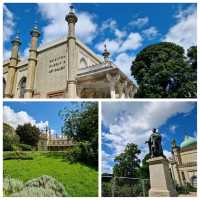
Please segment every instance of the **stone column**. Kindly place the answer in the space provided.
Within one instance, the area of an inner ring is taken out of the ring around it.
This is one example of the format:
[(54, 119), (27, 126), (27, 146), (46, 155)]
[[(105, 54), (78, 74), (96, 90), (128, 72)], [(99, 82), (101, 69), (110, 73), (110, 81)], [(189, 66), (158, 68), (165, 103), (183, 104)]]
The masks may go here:
[(115, 89), (116, 85), (120, 78), (120, 74), (117, 74), (113, 76), (110, 74), (108, 73), (107, 72), (106, 77), (109, 83), (110, 90), (110, 94), (111, 98), (116, 98), (116, 94)]
[(32, 39), (31, 40), (31, 46), (29, 52), (28, 64), (27, 81), (26, 85), (25, 98), (32, 98), (33, 94), (34, 85), (35, 75), (36, 68), (37, 62), (37, 45), (38, 39), (40, 35), (40, 33), (36, 24), (31, 32)]
[(123, 81), (122, 83), (118, 83), (119, 97), (120, 98), (124, 98), (125, 97), (124, 90), (125, 83)]
[(125, 89), (125, 98), (130, 98), (130, 90), (131, 88), (129, 84), (128, 86), (128, 81), (125, 81), (125, 87), (124, 85)]
[(78, 19), (74, 12), (73, 7), (74, 6), (70, 6), (70, 11), (68, 15), (67, 15), (65, 19), (68, 23), (68, 79), (67, 83), (68, 95), (69, 98), (77, 98), (76, 85), (76, 76), (77, 72), (76, 59), (76, 46), (75, 29), (75, 25), (78, 20)]
[(169, 169), (169, 164), (167, 159), (161, 156), (153, 158), (152, 158), (147, 161), (149, 164), (150, 179), (150, 183), (151, 187), (149, 191), (149, 196), (152, 197), (174, 196), (177, 196), (177, 193), (174, 187), (173, 183)]
[(18, 35), (17, 34), (15, 38), (12, 42), (12, 50), (10, 59), (10, 63), (8, 69), (8, 75), (7, 79), (6, 83), (7, 82), (5, 90), (5, 97), (8, 98), (12, 98), (13, 96), (13, 91), (15, 79), (16, 73), (16, 69), (19, 59), (18, 57), (19, 47), (21, 44), (21, 43), (20, 39)]

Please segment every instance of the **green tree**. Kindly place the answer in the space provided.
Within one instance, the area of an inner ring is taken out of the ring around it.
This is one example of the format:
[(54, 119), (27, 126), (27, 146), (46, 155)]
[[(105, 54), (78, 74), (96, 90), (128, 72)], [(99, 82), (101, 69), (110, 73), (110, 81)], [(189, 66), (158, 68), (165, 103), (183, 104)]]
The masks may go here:
[(96, 167), (98, 166), (98, 104), (95, 102), (89, 102), (79, 103), (75, 102), (77, 103), (73, 103), (62, 111), (61, 110), (60, 114), (64, 121), (64, 125), (62, 128), (62, 132), (66, 135), (70, 137), (78, 144), (77, 146), (73, 148), (71, 152), (69, 152), (68, 158), (70, 161), (74, 161), (83, 162), (88, 165), (90, 165)]
[(29, 122), (28, 124), (20, 125), (19, 124), (16, 130), (16, 134), (20, 137), (20, 143), (25, 144), (27, 144), (33, 146), (37, 146), (39, 139), (40, 134), (40, 130), (35, 126), (30, 124)]
[(142, 161), (142, 165), (139, 170), (140, 178), (147, 179), (151, 178), (150, 177), (149, 170), (149, 165), (147, 161), (149, 158), (150, 160), (150, 155), (148, 154), (146, 154)]
[[(184, 49), (180, 46), (173, 43), (165, 42), (161, 42), (161, 43), (148, 46), (138, 53), (135, 60), (132, 62), (131, 71), (139, 86), (138, 91), (135, 97), (144, 98), (192, 98), (196, 97), (197, 89), (196, 78), (197, 77), (193, 75), (197, 73), (194, 68), (188, 63), (184, 53)], [(187, 52), (190, 59), (194, 57), (194, 49), (193, 48)]]
[(3, 150), (6, 151), (12, 151), (14, 146), (18, 144), (19, 144), (19, 137), (20, 136), (16, 135), (14, 128), (9, 125), (5, 123), (3, 123)]
[(140, 167), (140, 160), (138, 157), (138, 156), (141, 152), (136, 144), (130, 143), (132, 144), (127, 144), (126, 148), (125, 148), (124, 152), (115, 157), (115, 164), (113, 168), (113, 172), (114, 176), (131, 177), (138, 177), (138, 170)]

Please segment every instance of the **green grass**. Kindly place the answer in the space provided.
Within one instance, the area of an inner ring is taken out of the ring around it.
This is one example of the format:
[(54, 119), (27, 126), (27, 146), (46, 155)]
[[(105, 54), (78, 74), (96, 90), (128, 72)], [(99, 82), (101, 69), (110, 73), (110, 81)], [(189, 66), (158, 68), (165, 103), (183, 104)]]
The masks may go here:
[(78, 163), (71, 164), (63, 160), (62, 156), (54, 156), (56, 155), (51, 156), (47, 154), (43, 153), (35, 152), (30, 152), (31, 156), (33, 156), (33, 160), (4, 160), (3, 169), (4, 167), (4, 176), (10, 176), (21, 180), (25, 182), (31, 179), (38, 177), (42, 175), (48, 175), (53, 177), (63, 184), (67, 192), (70, 196), (83, 197), (94, 196), (98, 196), (98, 173), (96, 170)]

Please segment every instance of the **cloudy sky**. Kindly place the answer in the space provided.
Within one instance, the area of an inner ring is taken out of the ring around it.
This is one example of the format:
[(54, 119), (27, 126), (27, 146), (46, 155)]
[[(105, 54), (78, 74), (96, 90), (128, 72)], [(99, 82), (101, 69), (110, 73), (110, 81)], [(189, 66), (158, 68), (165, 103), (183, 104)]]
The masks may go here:
[[(4, 103), (3, 112), (3, 122), (7, 123), (13, 127), (15, 128), (19, 125), (22, 125), (26, 123), (30, 123), (33, 125), (35, 125), (42, 130), (47, 127), (51, 128), (52, 132), (56, 134), (60, 134), (61, 132), (61, 128), (63, 125), (63, 121), (59, 114), (59, 112), (63, 110), (65, 108), (71, 108), (75, 105), (74, 104), (70, 102), (6, 102)], [(76, 104), (79, 105), (79, 103)]]
[(122, 152), (128, 143), (133, 143), (137, 144), (141, 151), (140, 160), (148, 153), (148, 147), (144, 143), (148, 138), (151, 133), (152, 128), (157, 128), (163, 137), (162, 142), (164, 153), (168, 158), (170, 156), (171, 144), (172, 139), (176, 139), (178, 146), (183, 140), (186, 134), (196, 138), (197, 123), (196, 114), (196, 103), (190, 102), (111, 102), (103, 102), (102, 105), (102, 172), (112, 172), (113, 161), (114, 157)]
[[(76, 28), (77, 37), (91, 48), (97, 55), (101, 55), (104, 43), (106, 43), (112, 56), (111, 59), (125, 73), (130, 77), (130, 68), (131, 62), (139, 51), (149, 44), (156, 43), (162, 41), (167, 41), (174, 42), (182, 46), (186, 49), (196, 44), (196, 4), (177, 3), (175, 4), (158, 4), (154, 3), (150, 4), (103, 4), (92, 3), (88, 4), (74, 4), (77, 15), (79, 19)], [(47, 42), (56, 40), (67, 35), (67, 25), (64, 19), (70, 5), (57, 3), (58, 4), (51, 4), (41, 3), (39, 4), (4, 4), (4, 59), (9, 58), (11, 45), (10, 42), (15, 35), (17, 30), (19, 31), (22, 42), (20, 53), (22, 58), (27, 57), (30, 40), (30, 35), (29, 33), (35, 21), (37, 20), (42, 34), (39, 41), (39, 46)]]

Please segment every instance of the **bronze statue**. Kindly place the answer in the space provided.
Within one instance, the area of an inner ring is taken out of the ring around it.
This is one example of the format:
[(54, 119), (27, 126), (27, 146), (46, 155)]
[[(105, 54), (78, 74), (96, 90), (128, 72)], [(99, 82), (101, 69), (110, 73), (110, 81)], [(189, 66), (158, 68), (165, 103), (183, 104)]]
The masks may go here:
[(155, 128), (153, 128), (152, 133), (148, 141), (144, 142), (147, 143), (148, 143), (149, 149), (149, 153), (151, 157), (151, 158), (161, 156), (166, 157), (163, 155), (163, 151), (161, 143), (162, 138), (159, 132), (158, 131), (157, 133)]

